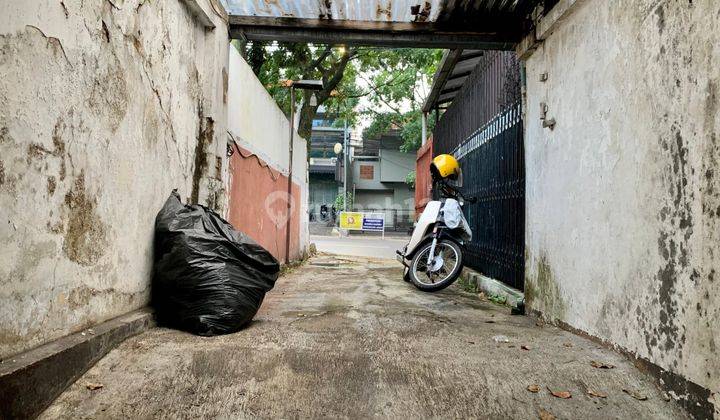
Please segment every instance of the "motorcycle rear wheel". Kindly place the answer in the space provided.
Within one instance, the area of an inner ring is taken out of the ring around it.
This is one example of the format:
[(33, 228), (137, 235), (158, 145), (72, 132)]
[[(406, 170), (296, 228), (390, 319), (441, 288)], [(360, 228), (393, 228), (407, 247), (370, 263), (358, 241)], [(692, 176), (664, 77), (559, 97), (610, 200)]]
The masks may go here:
[(410, 264), (409, 274), (410, 280), (416, 288), (428, 292), (433, 292), (441, 290), (447, 287), (457, 280), (462, 269), (462, 251), (460, 247), (456, 242), (444, 239), (437, 242), (435, 250), (435, 258), (442, 258), (442, 265), (435, 271), (428, 272), (427, 267), (427, 260), (432, 243), (428, 243), (421, 248), (414, 256)]

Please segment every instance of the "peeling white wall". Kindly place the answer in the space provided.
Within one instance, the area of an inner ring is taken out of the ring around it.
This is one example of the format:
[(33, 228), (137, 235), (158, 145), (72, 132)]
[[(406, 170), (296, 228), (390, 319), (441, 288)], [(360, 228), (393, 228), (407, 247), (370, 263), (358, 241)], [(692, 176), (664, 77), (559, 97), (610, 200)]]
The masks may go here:
[[(229, 53), (228, 130), (234, 140), (240, 145), (260, 157), (271, 167), (287, 176), (289, 157), (289, 120), (234, 46), (230, 46)], [(305, 253), (309, 245), (309, 220), (308, 211), (309, 183), (307, 149), (307, 142), (295, 130), (293, 145), (293, 180), (300, 188), (300, 211), (301, 218), (299, 228), (301, 254)]]
[[(200, 201), (222, 209), (226, 138), (227, 32), (223, 9), (209, 0), (32, 0), (24, 1), (0, 0), (0, 188), (0, 357), (8, 356), (143, 306), (148, 302), (152, 262), (152, 241), (155, 216), (172, 189), (177, 188), (183, 198), (192, 196), (193, 176), (198, 180)], [(215, 173), (218, 156), (221, 172)], [(198, 149), (198, 138), (205, 143)]]
[[(680, 1), (594, 1), (578, 1), (575, 8), (527, 60), (526, 144), (527, 220), (526, 296), (530, 308), (616, 345), (712, 391), (720, 392), (720, 327), (720, 183), (720, 2), (712, 0)], [(554, 130), (541, 127), (540, 103), (547, 102), (548, 116), (558, 122)], [(546, 82), (540, 81), (543, 73), (549, 74)]]

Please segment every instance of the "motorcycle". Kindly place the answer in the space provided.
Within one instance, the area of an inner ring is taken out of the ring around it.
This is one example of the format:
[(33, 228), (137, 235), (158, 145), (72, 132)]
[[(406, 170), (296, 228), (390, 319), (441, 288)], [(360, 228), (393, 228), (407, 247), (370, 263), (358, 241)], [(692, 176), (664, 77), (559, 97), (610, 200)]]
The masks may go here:
[(459, 190), (454, 188), (446, 183), (441, 183), (440, 187), (443, 197), (438, 200), (429, 201), (417, 222), (408, 244), (401, 250), (397, 250), (397, 259), (404, 265), (403, 280), (410, 282), (421, 291), (432, 292), (441, 290), (447, 287), (457, 280), (463, 268), (463, 253), (464, 247), (472, 238), (472, 232), (461, 208), (465, 202), (473, 203), (477, 200), (472, 197), (464, 197)]

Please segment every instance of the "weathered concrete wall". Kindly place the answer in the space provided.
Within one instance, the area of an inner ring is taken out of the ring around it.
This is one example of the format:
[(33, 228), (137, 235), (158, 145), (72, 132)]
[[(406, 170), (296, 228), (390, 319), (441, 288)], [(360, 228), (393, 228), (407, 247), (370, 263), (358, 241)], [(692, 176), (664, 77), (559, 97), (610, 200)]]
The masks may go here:
[[(278, 209), (287, 205), (286, 195), (269, 194), (283, 189), (275, 178), (266, 170), (261, 170), (262, 165), (266, 165), (284, 180), (284, 191), (287, 191), (289, 152), (289, 136), (290, 124), (288, 119), (234, 47), (229, 46), (228, 131), (230, 138), (249, 154), (256, 155), (252, 159), (261, 161), (260, 166), (246, 162), (233, 158), (234, 165), (231, 169), (231, 185), (229, 219), (234, 226), (268, 248), (275, 256), (284, 255), (285, 243), (284, 217), (279, 216)], [(293, 194), (292, 207), (293, 221), (291, 231), (291, 257), (296, 258), (306, 254), (309, 244), (309, 218), (308, 213), (309, 179), (306, 141), (295, 132), (292, 169)], [(250, 187), (238, 185), (252, 178), (248, 172), (253, 165), (257, 166), (257, 178), (252, 181)], [(264, 214), (256, 218), (261, 210), (254, 205), (252, 210), (248, 205), (248, 200), (258, 200)]]
[[(710, 390), (720, 392), (720, 359), (716, 353), (720, 340), (720, 246), (720, 30), (720, 2), (709, 0), (687, 2), (665, 1), (593, 1), (580, 1), (526, 62), (527, 74), (526, 132), (527, 210), (526, 296), (531, 309), (610, 342)], [(557, 120), (554, 130), (542, 127), (540, 111), (542, 102), (547, 103), (547, 117)], [(549, 74), (546, 82), (540, 81), (543, 73)]]
[(0, 171), (0, 358), (12, 354), (143, 306), (149, 301), (154, 217), (173, 187), (184, 197), (196, 196), (199, 201), (223, 209), (226, 115), (225, 97), (228, 40), (223, 8), (206, 0), (139, 1), (135, 0), (0, 0)]

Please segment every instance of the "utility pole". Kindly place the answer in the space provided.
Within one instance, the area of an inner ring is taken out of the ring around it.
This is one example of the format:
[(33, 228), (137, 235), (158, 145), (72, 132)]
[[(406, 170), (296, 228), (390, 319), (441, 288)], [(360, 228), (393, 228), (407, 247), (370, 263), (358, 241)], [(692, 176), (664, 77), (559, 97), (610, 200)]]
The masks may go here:
[(288, 171), (287, 194), (287, 210), (286, 233), (286, 239), (285, 262), (287, 265), (290, 261), (290, 250), (292, 205), (291, 207), (292, 199), (292, 178), (293, 156), (294, 137), (295, 113), (295, 99), (294, 84), (290, 84), (290, 117), (289, 152)]
[(349, 151), (348, 138), (347, 109), (347, 103), (346, 106), (346, 114), (344, 119), (343, 146), (343, 165), (344, 169), (343, 204), (343, 211), (347, 212), (347, 208), (348, 194), (347, 188), (349, 169), (349, 159), (348, 153)]
[(292, 179), (294, 138), (295, 122), (295, 87), (306, 90), (320, 90), (324, 87), (322, 81), (316, 80), (303, 80), (295, 81), (289, 80), (284, 83), (284, 87), (289, 87), (290, 93), (289, 149), (288, 171), (287, 194), (287, 208), (285, 263), (290, 263), (290, 248), (291, 232), (292, 210)]

